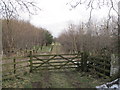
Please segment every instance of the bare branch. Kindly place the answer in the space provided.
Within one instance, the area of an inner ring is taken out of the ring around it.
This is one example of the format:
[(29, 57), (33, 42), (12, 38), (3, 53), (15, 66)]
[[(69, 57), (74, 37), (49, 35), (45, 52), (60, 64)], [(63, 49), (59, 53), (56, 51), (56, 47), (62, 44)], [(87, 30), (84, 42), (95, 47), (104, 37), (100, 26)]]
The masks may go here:
[[(111, 15), (110, 14), (112, 10), (116, 12), (118, 15), (118, 11), (115, 9), (115, 5), (114, 2), (116, 1), (110, 0), (80, 0), (76, 1), (76, 4), (75, 5), (71, 5), (73, 4), (71, 3), (75, 1), (73, 0), (70, 2), (69, 1), (69, 6), (70, 4), (71, 8), (76, 8), (78, 5), (85, 4), (87, 7), (88, 10), (90, 7), (90, 14), (89, 21), (90, 21), (92, 14), (93, 9), (100, 9), (104, 6), (107, 6), (109, 9), (108, 16), (109, 16), (108, 20), (112, 19), (111, 18)], [(97, 4), (97, 5), (95, 8), (94, 5)]]
[(5, 18), (8, 19), (13, 18), (17, 16), (19, 16), (20, 12), (28, 12), (29, 16), (31, 15), (35, 15), (36, 11), (41, 10), (38, 6), (37, 7), (35, 3), (31, 1), (17, 0), (1, 0), (0, 3), (1, 7), (0, 5), (0, 13), (4, 19)]

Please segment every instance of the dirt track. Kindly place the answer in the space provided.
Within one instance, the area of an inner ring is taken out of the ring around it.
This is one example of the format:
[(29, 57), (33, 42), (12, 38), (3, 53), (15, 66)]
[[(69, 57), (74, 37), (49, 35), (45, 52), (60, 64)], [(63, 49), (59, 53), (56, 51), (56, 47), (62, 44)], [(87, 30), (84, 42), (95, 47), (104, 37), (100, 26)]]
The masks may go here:
[[(32, 78), (34, 79), (30, 80), (33, 82), (31, 82), (32, 88), (95, 88), (96, 85), (100, 85), (101, 83), (100, 81), (93, 78), (90, 78), (92, 77), (84, 74), (80, 74), (79, 72), (73, 71), (61, 71), (57, 72), (56, 70), (56, 72), (52, 72), (46, 71), (47, 72), (43, 71), (45, 72), (39, 72), (41, 73), (37, 74), (37, 77), (35, 74), (35, 78), (33, 74)], [(40, 79), (39, 80), (35, 80), (36, 77)]]

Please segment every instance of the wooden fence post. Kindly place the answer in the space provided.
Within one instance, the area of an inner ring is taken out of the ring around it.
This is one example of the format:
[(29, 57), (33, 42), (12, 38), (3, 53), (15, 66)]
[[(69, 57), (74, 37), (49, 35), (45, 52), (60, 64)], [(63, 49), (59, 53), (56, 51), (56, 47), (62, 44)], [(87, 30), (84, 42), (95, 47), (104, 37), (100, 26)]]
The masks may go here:
[[(79, 59), (78, 58), (79, 62), (77, 62), (77, 69), (75, 70), (79, 71), (81, 67), (80, 66), (80, 58)], [(79, 58), (81, 56), (80, 52), (79, 50), (77, 55)]]
[(86, 51), (84, 54), (84, 70), (86, 73), (87, 69), (87, 65), (88, 57), (88, 53)]
[(86, 52), (82, 52), (84, 53), (81, 53), (81, 70), (83, 71), (87, 71), (87, 66), (88, 54)]
[(50, 49), (50, 52), (52, 52), (53, 48), (53, 44)]
[(84, 53), (82, 51), (81, 56), (81, 71), (85, 70), (84, 69), (84, 62), (83, 64), (84, 60)]
[(14, 74), (16, 74), (16, 60), (17, 59), (13, 58), (14, 66)]
[(118, 64), (119, 60), (118, 56), (115, 56), (113, 53), (111, 56), (111, 64), (110, 77), (111, 75), (112, 79), (114, 79), (118, 78), (119, 70), (119, 62)]
[(120, 78), (120, 53), (119, 55), (120, 51), (120, 0), (118, 3), (118, 60), (119, 58), (118, 62), (119, 68), (117, 77)]
[[(104, 70), (106, 69), (106, 58), (107, 60), (106, 56), (107, 55), (103, 56), (103, 61), (104, 65), (103, 66)], [(103, 73), (105, 76), (106, 74), (105, 70)]]
[(33, 67), (32, 62), (32, 51), (30, 51), (30, 61), (29, 59), (30, 65), (30, 74), (32, 71), (32, 65)]

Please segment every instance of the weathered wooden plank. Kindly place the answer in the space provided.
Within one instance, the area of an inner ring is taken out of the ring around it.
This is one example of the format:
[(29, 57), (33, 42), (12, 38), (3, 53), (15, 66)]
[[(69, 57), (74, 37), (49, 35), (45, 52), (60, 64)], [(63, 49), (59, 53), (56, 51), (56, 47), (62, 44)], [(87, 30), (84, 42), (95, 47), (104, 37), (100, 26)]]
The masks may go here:
[(89, 59), (92, 60), (102, 61), (106, 61), (110, 62), (111, 61), (109, 57), (109, 59), (107, 59), (103, 57), (96, 57), (90, 56)]
[(61, 68), (68, 65), (69, 61), (67, 61), (67, 62), (59, 67), (60, 68)]
[(105, 63), (101, 62), (100, 62), (96, 60), (90, 60), (90, 62), (94, 63), (99, 64), (110, 67), (112, 65), (108, 64)]
[[(36, 59), (31, 59), (34, 61), (40, 61), (49, 60), (47, 59), (42, 59), (38, 58)], [(82, 57), (75, 57), (77, 58), (73, 57), (65, 57), (68, 59), (80, 59)], [(63, 58), (59, 58), (61, 57), (52, 59), (53, 60), (63, 60)]]
[(79, 55), (76, 53), (74, 54), (49, 54), (37, 55), (33, 55), (33, 57), (36, 56), (36, 57), (43, 56), (53, 56), (57, 55), (55, 56), (64, 55), (68, 56), (71, 55)]
[(15, 57), (13, 60), (14, 64), (13, 68), (14, 66), (14, 75), (16, 72), (16, 64), (14, 63), (16, 63), (15, 59), (16, 61)]
[[(56, 61), (52, 62), (50, 61), (49, 63), (53, 64), (54, 63), (61, 63), (59, 64), (63, 63), (66, 63), (68, 61), (58, 61), (54, 62)], [(40, 62), (33, 62), (33, 64), (43, 64)], [(80, 63), (80, 61), (76, 60), (77, 61), (72, 61), (75, 63)]]
[(33, 56), (32, 55), (32, 51), (30, 51), (30, 61), (29, 59), (30, 67), (30, 71), (29, 71), (31, 74), (32, 70), (32, 65), (33, 67), (32, 60)]
[(52, 57), (47, 60), (48, 61), (42, 61), (44, 62), (35, 68), (37, 68), (41, 66), (46, 63), (50, 64), (49, 61), (54, 58), (56, 57), (56, 55)]
[(110, 79), (110, 77), (99, 72), (97, 72), (95, 73), (107, 79)]
[[(63, 59), (67, 60), (67, 61), (64, 65), (60, 65), (62, 66), (58, 68), (60, 68), (64, 66), (68, 63), (71, 62), (75, 65), (77, 64), (73, 61), (72, 60), (77, 58), (79, 57), (77, 56), (73, 58), (68, 59), (67, 57), (63, 57), (62, 55), (54, 55), (54, 56), (48, 59), (45, 59), (48, 61), (42, 61), (44, 60), (37, 58), (35, 55), (34, 57), (39, 60), (43, 62), (42, 64), (41, 62), (39, 66), (36, 66), (36, 68), (43, 66), (42, 65), (47, 63), (47, 65), (48, 63), (50, 67), (51, 66), (55, 68), (56, 68), (56, 66), (51, 64), (49, 61), (53, 59), (56, 59), (54, 58), (58, 56), (61, 57)], [(35, 64), (35, 63), (34, 62), (34, 64)], [(71, 59), (71, 60), (70, 60), (70, 59)]]
[(17, 62), (13, 63), (15, 62), (9, 63), (2, 64), (3, 66), (7, 66), (17, 64), (26, 63), (30, 61), (28, 59), (27, 61), (23, 61)]
[(69, 61), (70, 62), (71, 62), (76, 65), (78, 65), (72, 60), (76, 58), (77, 57), (75, 57), (70, 60), (65, 57), (64, 57), (61, 55), (59, 55), (60, 57), (64, 59)]
[[(1, 71), (5, 73), (13, 72), (14, 68), (10, 69), (4, 70)], [(16, 67), (16, 70), (18, 70), (22, 68), (29, 67), (29, 65), (26, 66)]]
[[(110, 70), (109, 70), (102, 68), (92, 65), (89, 66), (92, 67), (93, 67), (104, 72), (109, 73), (110, 73)], [(97, 72), (97, 71), (96, 70), (96, 72)]]
[[(76, 67), (78, 66), (71, 63), (67, 63), (66, 65), (54, 65), (50, 66), (44, 65), (46, 66), (42, 66), (39, 68), (44, 67), (48, 67), (46, 68), (58, 66), (76, 66)], [(36, 66), (33, 66), (33, 68), (36, 68)], [(59, 67), (59, 68), (60, 68), (61, 67)]]
[(6, 57), (1, 59), (4, 60), (13, 60), (14, 58), (18, 59), (22, 59), (29, 58), (28, 56), (23, 56), (19, 57)]
[(44, 68), (38, 68), (33, 70), (54, 70), (65, 69), (76, 68), (78, 68), (74, 66), (72, 67), (68, 67), (56, 68), (52, 67), (54, 68), (46, 68), (48, 69)]

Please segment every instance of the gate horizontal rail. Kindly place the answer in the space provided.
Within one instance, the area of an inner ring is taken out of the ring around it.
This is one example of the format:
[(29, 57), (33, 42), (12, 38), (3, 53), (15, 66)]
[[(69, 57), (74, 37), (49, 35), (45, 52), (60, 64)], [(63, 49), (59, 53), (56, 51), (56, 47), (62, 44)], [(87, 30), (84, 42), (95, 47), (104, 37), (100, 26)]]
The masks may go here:
[[(47, 69), (52, 67), (54, 69), (59, 69), (64, 68), (62, 67), (68, 68), (72, 66), (72, 68), (76, 68), (76, 65), (79, 65), (76, 63), (79, 63), (81, 59), (80, 54), (77, 53), (73, 54), (56, 54), (42, 55), (32, 55), (32, 53), (31, 51), (30, 58), (31, 56), (30, 60), (31, 64), (30, 63), (31, 70), (29, 71), (33, 71), (34, 68), (34, 70), (38, 68), (40, 68), (38, 69), (45, 67), (44, 69)], [(57, 62), (57, 66), (56, 64)], [(35, 66), (36, 65), (38, 66)]]

